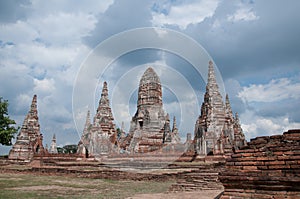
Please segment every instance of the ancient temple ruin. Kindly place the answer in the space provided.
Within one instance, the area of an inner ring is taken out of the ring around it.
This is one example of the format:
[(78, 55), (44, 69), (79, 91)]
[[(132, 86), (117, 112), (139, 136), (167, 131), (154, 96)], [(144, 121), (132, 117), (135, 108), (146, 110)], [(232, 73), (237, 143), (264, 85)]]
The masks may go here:
[(40, 126), (38, 117), (37, 104), (37, 97), (38, 96), (34, 95), (31, 105), (30, 109), (24, 120), (21, 130), (20, 130), (15, 143), (9, 153), (9, 159), (13, 161), (24, 162), (30, 162), (35, 154), (40, 154), (44, 153), (44, 148), (42, 143), (43, 139), (43, 137), (40, 131)]
[(107, 83), (104, 81), (101, 96), (97, 110), (97, 112), (93, 119), (93, 123), (91, 123), (90, 118), (90, 112), (87, 113), (86, 121), (81, 139), (78, 145), (78, 153), (82, 155), (91, 156), (105, 155), (117, 150), (117, 146), (118, 144), (117, 139), (117, 135), (113, 117), (109, 102), (108, 93)]
[(139, 86), (138, 93), (137, 110), (131, 121), (129, 134), (125, 140), (126, 144), (125, 145), (127, 150), (131, 152), (141, 152), (141, 153), (153, 151), (160, 149), (165, 143), (178, 143), (180, 140), (178, 134), (178, 130), (175, 123), (175, 125), (172, 132), (170, 126), (170, 121), (169, 116), (165, 112), (163, 108), (162, 97), (162, 90), (160, 80), (153, 68), (149, 67), (144, 73), (140, 81)]
[(224, 106), (222, 97), (219, 91), (218, 84), (217, 85), (214, 69), (213, 62), (210, 60), (208, 70), (208, 79), (206, 87), (206, 92), (204, 96), (204, 101), (201, 107), (201, 114), (198, 118), (195, 125), (195, 134), (194, 138), (195, 148), (195, 152), (200, 155), (218, 155), (216, 154), (224, 155), (232, 153), (232, 148), (240, 147), (246, 144), (245, 137), (239, 122), (238, 115), (234, 118), (230, 104), (228, 95), (226, 95), (226, 101)]

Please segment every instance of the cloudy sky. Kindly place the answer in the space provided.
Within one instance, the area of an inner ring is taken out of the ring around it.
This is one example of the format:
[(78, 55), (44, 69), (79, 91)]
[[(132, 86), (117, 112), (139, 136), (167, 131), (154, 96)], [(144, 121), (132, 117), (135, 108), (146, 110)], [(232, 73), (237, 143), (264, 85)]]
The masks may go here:
[[(182, 33), (202, 46), (213, 60), (225, 86), (225, 92), (229, 94), (233, 111), (239, 113), (243, 129), (247, 139), (262, 135), (279, 134), (288, 129), (300, 128), (300, 22), (299, 1), (295, 0), (284, 1), (268, 0), (263, 1), (245, 0), (233, 1), (209, 0), (151, 0), (147, 1), (133, 0), (80, 1), (64, 0), (41, 1), (37, 0), (0, 0), (0, 96), (9, 101), (9, 114), (20, 127), (30, 106), (33, 94), (38, 94), (38, 106), (41, 129), (44, 136), (44, 144), (50, 144), (52, 135), (56, 134), (58, 145), (77, 143), (79, 139), (77, 128), (80, 132), (82, 127), (79, 123), (76, 130), (73, 116), (73, 91), (82, 67), (97, 46), (117, 34), (137, 28), (151, 27), (164, 28)], [(157, 71), (164, 86), (163, 93), (164, 107), (172, 116), (176, 116), (181, 130), (181, 135), (184, 139), (187, 132), (192, 132), (202, 102), (205, 85), (205, 75), (197, 74), (190, 62), (179, 56), (160, 49), (140, 49), (125, 54), (114, 60), (98, 78), (95, 85), (90, 86), (94, 101), (85, 107), (94, 112), (100, 95), (99, 91), (104, 80), (108, 81), (113, 111), (118, 127), (123, 120), (128, 130), (130, 118), (135, 113), (138, 81), (146, 67), (150, 65)], [(127, 45), (126, 39), (111, 47), (110, 51)], [(0, 154), (6, 154), (10, 147), (0, 146)], [(74, 114), (77, 119), (84, 120), (85, 110), (79, 115)], [(147, 39), (148, 34), (138, 36), (139, 40)], [(190, 46), (181, 45), (189, 54)], [(120, 96), (125, 89), (129, 90), (126, 95)], [(194, 119), (184, 120), (185, 114)], [(175, 81), (181, 77), (182, 81)], [(117, 99), (123, 99), (122, 103)]]

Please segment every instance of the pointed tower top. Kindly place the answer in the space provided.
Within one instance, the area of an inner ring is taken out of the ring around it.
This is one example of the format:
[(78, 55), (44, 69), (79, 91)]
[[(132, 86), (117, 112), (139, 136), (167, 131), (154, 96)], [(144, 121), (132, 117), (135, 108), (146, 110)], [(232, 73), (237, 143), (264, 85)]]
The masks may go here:
[(160, 80), (157, 74), (152, 67), (149, 67), (144, 73), (140, 81), (140, 85), (141, 85), (152, 82), (155, 83), (159, 83), (160, 85)]
[(121, 131), (124, 132), (125, 130), (125, 126), (124, 121), (122, 121), (121, 126)]
[(88, 110), (87, 113), (86, 117), (86, 121), (85, 126), (87, 127), (91, 124), (90, 121), (90, 110)]
[(229, 99), (228, 94), (226, 94), (225, 108), (226, 114), (228, 117), (233, 118), (233, 115), (230, 102)]
[(174, 132), (174, 130), (177, 130), (176, 117), (174, 115), (173, 119), (173, 123), (172, 132)]
[(37, 118), (38, 117), (37, 114), (37, 95), (34, 95), (32, 101), (29, 113), (31, 116), (32, 117)]
[(90, 117), (90, 110), (87, 111), (85, 126), (84, 124), (84, 127), (82, 137), (83, 137), (87, 134), (89, 133), (89, 128), (91, 124)]
[(211, 61), (209, 61), (208, 72), (208, 79), (206, 87), (206, 92), (204, 97), (204, 101), (206, 102), (210, 102), (212, 107), (213, 107), (217, 108), (217, 106), (219, 106), (218, 108), (223, 108), (220, 106), (223, 106), (224, 103), (221, 95), (219, 91), (219, 88), (216, 79), (213, 62)]
[(153, 68), (149, 67), (144, 73), (140, 80), (138, 92), (138, 108), (144, 105), (148, 106), (151, 105), (162, 105), (162, 90), (160, 80)]
[(214, 90), (218, 89), (218, 86), (216, 80), (214, 68), (213, 62), (210, 59), (209, 63), (208, 72), (207, 90), (212, 89), (216, 89)]
[[(114, 133), (115, 131), (114, 120), (110, 106), (108, 95), (108, 90), (106, 81), (105, 83), (104, 81), (101, 96), (101, 97), (99, 101), (99, 106), (98, 106), (96, 115), (94, 117), (93, 126), (96, 126), (97, 128), (104, 125), (105, 126), (105, 130), (102, 130), (102, 133), (106, 133), (109, 135)], [(87, 116), (88, 120), (88, 123), (86, 127), (88, 128), (90, 126), (89, 123), (89, 112)], [(108, 128), (107, 126), (108, 124)]]
[(239, 116), (237, 112), (235, 114), (235, 120), (238, 121), (239, 121)]
[(169, 123), (170, 119), (169, 114), (168, 112), (166, 116), (166, 121), (168, 121)]
[(98, 112), (100, 107), (100, 106), (105, 107), (109, 107), (109, 103), (108, 94), (107, 82), (105, 81), (104, 81), (102, 89), (101, 97), (99, 102), (99, 106), (97, 110)]
[(54, 133), (53, 137), (50, 147), (50, 148), (49, 152), (52, 153), (58, 153), (57, 148), (56, 141), (56, 137)]

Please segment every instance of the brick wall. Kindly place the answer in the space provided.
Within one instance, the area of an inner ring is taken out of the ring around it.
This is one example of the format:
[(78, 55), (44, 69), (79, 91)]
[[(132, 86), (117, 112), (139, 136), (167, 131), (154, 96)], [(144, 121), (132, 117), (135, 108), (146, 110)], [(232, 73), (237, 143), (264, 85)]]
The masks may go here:
[(219, 178), (225, 189), (221, 199), (229, 198), (233, 199), (238, 198), (300, 198), (300, 130), (290, 130), (280, 135), (259, 137), (252, 139), (248, 144), (248, 146), (234, 152), (229, 159), (227, 159), (225, 170), (219, 174)]

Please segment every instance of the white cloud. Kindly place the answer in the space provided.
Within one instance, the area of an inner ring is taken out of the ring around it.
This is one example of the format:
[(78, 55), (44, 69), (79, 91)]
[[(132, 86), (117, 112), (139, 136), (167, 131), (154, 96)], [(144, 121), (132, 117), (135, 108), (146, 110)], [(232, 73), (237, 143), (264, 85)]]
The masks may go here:
[(36, 18), (28, 20), (28, 25), (29, 25), (39, 32), (39, 37), (43, 42), (47, 43), (51, 43), (51, 45), (69, 45), (80, 42), (81, 38), (88, 35), (91, 30), (93, 30), (97, 21), (94, 15), (83, 13), (54, 13), (47, 16), (43, 18)]
[(169, 13), (165, 14), (166, 13), (153, 12), (152, 15), (152, 25), (162, 27), (166, 25), (175, 25), (179, 26), (180, 29), (186, 29), (188, 25), (193, 24), (201, 23), (203, 21), (207, 18), (213, 16), (217, 7), (219, 3), (220, 2), (216, 0), (206, 1), (201, 0), (203, 1), (197, 1), (189, 4), (175, 5), (170, 7)]
[[(25, 114), (28, 110), (29, 105), (30, 106), (32, 98), (33, 97), (27, 94), (22, 94), (24, 93), (20, 94), (16, 97), (14, 104), (15, 102), (15, 107), (16, 111), (21, 112), (23, 112), (24, 110)], [(20, 121), (24, 119), (23, 117), (25, 116), (22, 116), (22, 119)]]
[(221, 27), (221, 24), (219, 20), (217, 19), (213, 22), (212, 27), (214, 29)]
[(288, 115), (277, 117), (263, 117), (256, 115), (253, 111), (247, 110), (246, 112), (240, 115), (241, 123), (245, 135), (248, 140), (252, 138), (254, 138), (258, 136), (267, 136), (281, 134), (286, 131), (290, 129), (293, 129), (300, 128), (300, 123), (298, 122), (291, 122), (289, 119)]
[(1, 45), (0, 48), (0, 83), (8, 85), (1, 89), (0, 94), (10, 101), (11, 110), (15, 111), (11, 116), (21, 125), (30, 105), (33, 93), (38, 95), (38, 105), (40, 122), (45, 142), (51, 140), (53, 131), (57, 133), (57, 139), (61, 142), (68, 140), (74, 143), (78, 141), (77, 137), (68, 137), (64, 136), (64, 132), (76, 132), (72, 118), (71, 99), (73, 83), (80, 65), (91, 49), (83, 42), (83, 38), (89, 35), (94, 28), (97, 21), (97, 16), (105, 11), (114, 1), (95, 1), (91, 4), (84, 2), (62, 1), (54, 1), (50, 3), (37, 1), (32, 1), (32, 4), (26, 5), (30, 11), (25, 17), (13, 23), (2, 24), (0, 28), (0, 36), (1, 44), (11, 43), (11, 45)]
[(100, 13), (104, 13), (109, 7), (111, 5), (114, 3), (114, 0), (109, 0), (101, 1), (97, 0), (81, 1), (76, 1), (76, 3), (72, 0), (53, 0), (48, 2), (48, 1), (44, 2), (39, 0), (31, 0), (31, 5), (29, 6), (35, 8), (33, 13), (31, 14), (35, 17), (48, 15), (49, 13), (58, 12), (66, 12), (64, 13), (79, 12), (91, 13), (95, 15), (96, 15)]
[(233, 15), (229, 15), (227, 16), (227, 20), (232, 22), (245, 21), (251, 21), (259, 19), (259, 15), (258, 17), (253, 10), (254, 9), (248, 8), (241, 8), (237, 10), (236, 11)]
[(18, 21), (15, 23), (11, 24), (7, 24), (1, 25), (0, 29), (1, 29), (0, 33), (0, 37), (2, 41), (8, 42), (12, 42), (16, 44), (18, 43), (31, 42), (36, 38), (38, 37), (38, 31), (32, 28), (27, 22), (23, 21)]
[(238, 95), (243, 101), (252, 102), (273, 102), (292, 98), (293, 99), (299, 99), (300, 97), (300, 82), (294, 83), (289, 79), (285, 78), (280, 78), (282, 79), (272, 80), (266, 84), (259, 84), (257, 85), (253, 84), (247, 87), (243, 87), (242, 91), (239, 92)]
[(55, 90), (55, 84), (54, 86), (55, 82), (54, 79), (44, 79), (42, 80), (34, 79), (34, 92), (42, 94), (40, 93), (50, 93)]

